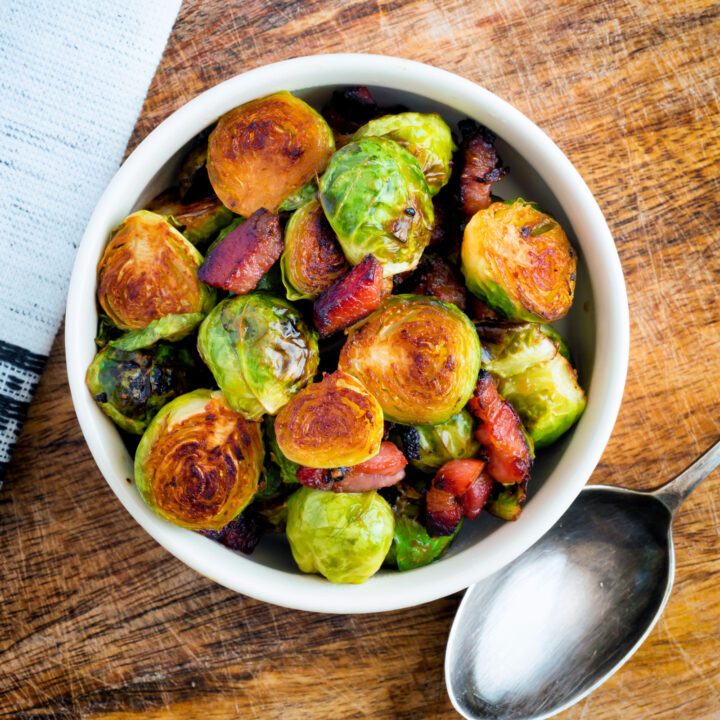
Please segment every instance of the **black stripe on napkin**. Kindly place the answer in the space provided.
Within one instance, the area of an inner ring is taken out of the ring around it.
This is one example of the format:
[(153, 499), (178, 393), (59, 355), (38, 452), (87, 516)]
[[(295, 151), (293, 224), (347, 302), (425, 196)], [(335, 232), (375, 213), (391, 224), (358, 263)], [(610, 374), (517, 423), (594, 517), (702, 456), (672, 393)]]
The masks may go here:
[(45, 365), (47, 358), (15, 345), (0, 340), (0, 486), (9, 462), (11, 454), (26, 415), (29, 404)]

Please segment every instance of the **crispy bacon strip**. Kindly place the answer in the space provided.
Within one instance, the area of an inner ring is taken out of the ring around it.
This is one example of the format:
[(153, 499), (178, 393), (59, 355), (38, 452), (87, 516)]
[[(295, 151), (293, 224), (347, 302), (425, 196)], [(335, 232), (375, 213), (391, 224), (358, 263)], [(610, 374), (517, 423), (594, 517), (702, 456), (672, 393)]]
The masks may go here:
[(343, 134), (352, 134), (372, 118), (377, 117), (380, 113), (378, 106), (367, 87), (361, 86), (343, 88), (333, 92), (330, 102), (324, 108), (322, 114), (332, 128)]
[(262, 277), (279, 258), (283, 249), (282, 234), (277, 216), (263, 209), (259, 209), (218, 243), (207, 256), (198, 273), (199, 279), (206, 284), (239, 294), (245, 294), (254, 288)]
[(459, 459), (451, 460), (443, 464), (437, 473), (433, 481), (435, 487), (459, 497), (465, 493), (475, 481), (483, 470), (486, 464), (484, 460), (471, 458), (469, 459)]
[(494, 485), (494, 480), (484, 469), (461, 497), (460, 499), (463, 509), (464, 515), (470, 519), (475, 519), (479, 514), (488, 501)]
[(415, 294), (433, 296), (443, 301), (455, 304), (461, 311), (466, 309), (466, 293), (465, 288), (457, 272), (442, 258), (435, 256), (429, 256), (423, 260), (417, 279), (417, 283), (411, 291)]
[(468, 314), (471, 319), (477, 322), (497, 321), (503, 319), (482, 301), (474, 296), (470, 296), (470, 303), (468, 311)]
[(296, 477), (301, 484), (314, 489), (353, 493), (364, 492), (391, 486), (404, 478), (407, 461), (402, 452), (391, 441), (383, 441), (377, 454), (362, 463), (350, 467), (330, 469), (319, 469), (302, 466), (297, 470)]
[(463, 509), (461, 504), (453, 494), (431, 486), (426, 495), (426, 509), (425, 526), (429, 537), (435, 537), (451, 535), (455, 532), (463, 516)]
[(481, 371), (474, 393), (468, 404), (468, 408), (480, 421), (476, 434), (477, 439), (485, 448), (488, 459), (487, 471), (494, 479), (503, 484), (521, 483), (527, 481), (532, 465), (532, 458), (529, 445), (522, 431), (521, 421), (513, 407), (499, 395), (494, 380), (488, 372)]
[(202, 529), (197, 532), (216, 541), (232, 550), (236, 550), (248, 555), (252, 553), (259, 542), (262, 534), (255, 516), (246, 510), (219, 530)]
[(377, 454), (364, 462), (346, 469), (344, 478), (338, 482), (335, 482), (332, 489), (336, 492), (364, 492), (394, 485), (405, 477), (405, 469), (407, 461), (402, 452), (391, 441), (383, 441)]
[(383, 279), (382, 266), (373, 255), (368, 255), (357, 265), (336, 281), (314, 301), (314, 323), (321, 337), (326, 337), (339, 330), (345, 328), (369, 314), (380, 305), (383, 294)]
[(464, 514), (471, 519), (477, 517), (488, 498), (494, 482), (484, 471), (485, 464), (483, 460), (471, 458), (446, 462), (438, 471), (426, 496), (426, 528), (429, 535), (435, 537), (454, 533)]
[(325, 490), (331, 489), (333, 482), (330, 471), (326, 469), (314, 468), (304, 466), (300, 466), (296, 472), (296, 477), (299, 483), (312, 489)]
[(508, 173), (508, 168), (502, 166), (502, 162), (497, 154), (494, 146), (496, 138), (494, 134), (486, 128), (472, 120), (464, 120), (459, 123), (462, 139), (460, 150), (462, 161), (462, 167), (459, 183), (460, 206), (463, 212), (469, 217), (490, 204), (491, 183), (501, 180)]

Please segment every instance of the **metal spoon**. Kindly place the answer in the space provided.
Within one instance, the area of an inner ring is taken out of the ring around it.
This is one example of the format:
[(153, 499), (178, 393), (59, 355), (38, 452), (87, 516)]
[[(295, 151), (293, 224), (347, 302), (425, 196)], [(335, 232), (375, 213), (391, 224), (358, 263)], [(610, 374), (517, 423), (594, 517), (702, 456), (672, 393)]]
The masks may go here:
[(674, 555), (671, 524), (675, 511), (696, 487), (720, 462), (720, 441), (675, 479), (650, 493), (607, 486), (586, 486), (564, 516), (536, 544), (509, 566), (469, 588), (461, 602), (449, 636), (445, 662), (446, 686), (455, 709), (467, 719), (538, 720), (550, 717), (576, 703), (616, 672), (640, 646), (661, 614), (669, 596), (674, 576)]

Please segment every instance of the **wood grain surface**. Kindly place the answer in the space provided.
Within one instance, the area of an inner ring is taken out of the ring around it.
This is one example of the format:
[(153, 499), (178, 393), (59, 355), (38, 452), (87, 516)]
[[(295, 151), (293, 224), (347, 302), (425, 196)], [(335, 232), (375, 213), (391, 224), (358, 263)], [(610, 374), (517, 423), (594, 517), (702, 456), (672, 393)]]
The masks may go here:
[[(184, 4), (138, 122), (130, 147), (177, 107), (220, 80), (267, 62), (317, 52), (360, 51), (400, 55), (455, 71), (487, 87), (526, 113), (557, 142), (586, 180), (608, 220), (626, 274), (631, 314), (631, 355), (625, 398), (613, 436), (591, 481), (647, 489), (676, 474), (720, 436), (720, 306), (719, 77), (720, 4), (687, 0), (659, 2), (521, 0), (477, 2), (385, 0), (261, 2), (257, 0), (190, 0)], [(76, 422), (67, 386), (62, 339), (57, 340), (0, 497), (0, 718), (92, 718), (115, 719), (338, 718), (441, 719), (457, 717), (446, 696), (442, 667), (446, 637), (460, 596), (455, 595), (415, 609), (367, 616), (332, 616), (294, 612), (236, 595), (191, 571), (157, 545), (124, 511), (95, 467)], [(720, 719), (720, 562), (718, 480), (717, 472), (686, 502), (674, 526), (677, 557), (676, 585), (664, 615), (642, 648), (616, 676), (582, 702), (559, 716), (565, 720)]]

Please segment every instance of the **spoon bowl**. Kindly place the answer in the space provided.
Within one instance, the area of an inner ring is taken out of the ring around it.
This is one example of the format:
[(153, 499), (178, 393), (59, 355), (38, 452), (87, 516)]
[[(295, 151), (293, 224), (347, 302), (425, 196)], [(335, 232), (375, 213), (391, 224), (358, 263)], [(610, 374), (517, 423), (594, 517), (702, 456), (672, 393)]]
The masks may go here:
[(674, 555), (671, 524), (674, 512), (701, 480), (720, 462), (720, 442), (674, 480), (651, 494), (607, 486), (588, 486), (547, 534), (513, 563), (468, 589), (460, 605), (449, 636), (445, 664), (446, 683), (453, 706), (467, 719), (539, 720), (551, 717), (584, 697), (621, 667), (639, 647), (660, 616), (670, 594), (674, 575)]

